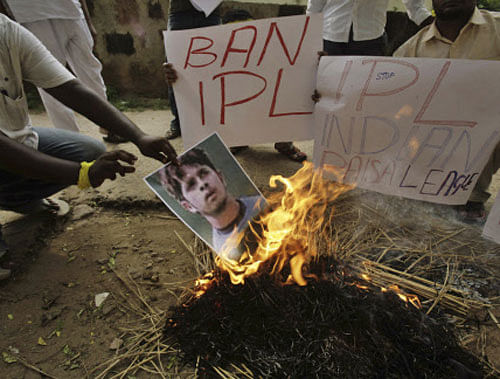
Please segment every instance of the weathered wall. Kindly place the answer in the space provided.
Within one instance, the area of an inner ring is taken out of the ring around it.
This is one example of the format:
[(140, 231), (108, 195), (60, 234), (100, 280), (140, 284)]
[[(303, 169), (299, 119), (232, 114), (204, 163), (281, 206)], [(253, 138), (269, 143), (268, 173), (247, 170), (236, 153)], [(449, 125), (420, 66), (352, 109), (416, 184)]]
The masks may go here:
[[(94, 25), (98, 33), (95, 50), (103, 65), (103, 74), (106, 84), (123, 93), (132, 93), (154, 97), (161, 97), (166, 96), (166, 89), (163, 79), (162, 64), (165, 59), (162, 32), (167, 26), (168, 0), (87, 0)], [(222, 13), (231, 8), (242, 8), (248, 10), (256, 19), (305, 13), (305, 7), (294, 0), (285, 4), (252, 2), (230, 1), (224, 1), (222, 8)], [(387, 28), (391, 47), (394, 48), (416, 31), (416, 27), (403, 12), (389, 12)]]

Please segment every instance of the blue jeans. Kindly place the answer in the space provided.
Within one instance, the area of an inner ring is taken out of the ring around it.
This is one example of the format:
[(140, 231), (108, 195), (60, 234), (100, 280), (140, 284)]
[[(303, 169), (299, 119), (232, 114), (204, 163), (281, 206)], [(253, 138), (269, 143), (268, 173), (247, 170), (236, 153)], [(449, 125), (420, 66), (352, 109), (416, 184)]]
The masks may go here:
[[(168, 30), (180, 30), (191, 29), (215, 25), (219, 25), (221, 21), (218, 9), (217, 9), (206, 18), (204, 12), (193, 11), (177, 12), (169, 14), (168, 25)], [(171, 121), (170, 128), (174, 130), (180, 131), (180, 125), (178, 113), (173, 89), (169, 85), (168, 90), (168, 97), (174, 119)]]
[[(58, 183), (52, 183), (36, 179), (31, 179), (5, 171), (0, 169), (0, 209), (9, 210), (21, 213), (27, 213), (30, 209), (34, 209), (43, 199), (69, 186)], [(106, 151), (105, 145), (101, 142), (93, 138), (74, 132), (60, 129), (50, 128), (41, 128), (37, 127), (33, 129), (39, 134), (39, 140), (38, 151), (54, 157), (77, 162), (94, 160)]]

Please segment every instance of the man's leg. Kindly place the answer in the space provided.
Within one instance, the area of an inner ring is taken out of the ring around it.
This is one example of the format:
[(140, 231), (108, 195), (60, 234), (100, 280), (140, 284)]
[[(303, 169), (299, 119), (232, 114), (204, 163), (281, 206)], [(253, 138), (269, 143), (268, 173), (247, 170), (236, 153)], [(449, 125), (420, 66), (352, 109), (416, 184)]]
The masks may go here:
[(84, 19), (78, 20), (54, 20), (52, 21), (57, 27), (58, 32), (66, 34), (70, 36), (66, 46), (67, 61), (74, 74), (88, 87), (98, 94), (102, 99), (107, 100), (106, 87), (101, 74), (102, 68), (101, 62), (97, 59), (93, 53), (94, 42), (92, 36)]
[(467, 203), (459, 206), (457, 208), (460, 219), (465, 222), (476, 223), (481, 223), (486, 221), (486, 212), (484, 204), (490, 196), (490, 193), (487, 191), (492, 179), (492, 177), (500, 167), (500, 143), (495, 148), (479, 177), (474, 188), (473, 189)]
[(175, 139), (181, 135), (179, 117), (175, 97), (173, 89), (171, 86), (168, 86), (168, 98), (173, 118), (170, 123), (170, 127), (166, 134), (166, 139)]
[[(25, 178), (2, 170), (0, 170), (0, 209), (9, 210), (22, 213), (29, 213), (34, 210), (40, 210), (43, 203), (43, 199), (67, 187), (66, 185)], [(103, 143), (92, 138), (73, 132), (63, 130), (44, 128), (35, 128), (39, 136), (39, 151), (53, 156), (78, 162), (94, 160), (106, 151)], [(0, 258), (8, 251), (8, 247), (3, 237), (0, 224)], [(0, 267), (0, 280), (7, 279), (10, 275), (10, 270)]]
[(488, 161), (482, 171), (468, 201), (485, 203), (491, 195), (487, 190), (492, 180), (492, 177), (497, 171), (500, 167), (500, 144), (498, 144), (490, 156)]
[[(43, 199), (52, 195), (67, 187), (66, 185), (25, 178), (2, 170), (0, 170), (0, 209), (9, 210), (22, 213), (29, 213), (30, 210), (39, 209)], [(73, 132), (49, 128), (33, 128), (39, 135), (39, 151), (52, 156), (77, 162), (94, 160), (106, 151), (103, 143), (90, 137)]]
[(345, 55), (344, 50), (344, 49), (347, 45), (347, 43), (328, 41), (330, 40), (323, 40), (323, 50), (329, 55), (334, 56), (341, 55)]
[[(69, 37), (64, 48), (65, 57), (69, 67), (76, 76), (83, 84), (91, 89), (103, 99), (107, 101), (106, 87), (102, 75), (102, 64), (93, 53), (94, 41), (85, 19), (74, 20), (59, 19), (51, 21), (56, 31)], [(103, 138), (106, 142), (115, 143), (121, 143), (129, 141), (100, 127), (100, 133), (107, 135)]]
[[(54, 30), (54, 26), (51, 20), (43, 20), (30, 23), (22, 24), (37, 37), (60, 63), (66, 66), (67, 62), (64, 51), (64, 46), (66, 43), (65, 35)], [(42, 89), (38, 89), (43, 103), (49, 117), (55, 127), (60, 129), (75, 131), (79, 130), (74, 113), (71, 109), (65, 106)]]
[[(203, 12), (187, 12), (178, 12), (169, 14), (168, 25), (168, 30), (181, 30), (190, 29), (208, 26), (219, 25), (221, 22), (219, 13), (217, 11), (206, 17)], [(170, 85), (168, 88), (168, 96), (169, 102), (173, 116), (174, 117), (170, 124), (170, 128), (166, 135), (166, 138), (171, 139), (179, 137), (181, 133), (179, 116), (175, 98), (174, 91)]]
[(387, 37), (385, 33), (380, 37), (372, 40), (360, 41), (349, 41), (346, 51), (346, 55), (357, 55), (378, 56), (382, 56), (386, 55), (387, 41)]

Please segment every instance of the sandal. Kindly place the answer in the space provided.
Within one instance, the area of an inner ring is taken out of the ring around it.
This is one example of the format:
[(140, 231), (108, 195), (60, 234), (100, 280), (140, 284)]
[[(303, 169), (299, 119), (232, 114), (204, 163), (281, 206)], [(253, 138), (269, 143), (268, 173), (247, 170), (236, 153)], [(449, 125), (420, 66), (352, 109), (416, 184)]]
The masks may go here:
[(60, 217), (66, 216), (69, 212), (70, 208), (69, 204), (65, 200), (57, 199), (46, 198), (41, 200), (41, 202), (35, 207), (31, 209), (28, 213), (43, 213), (43, 212), (51, 214), (55, 216)]
[(278, 143), (275, 143), (274, 148), (280, 153), (286, 156), (293, 161), (298, 162), (302, 162), (306, 160), (307, 159), (307, 155), (295, 146), (294, 146), (292, 142), (282, 142)]
[(167, 132), (165, 136), (165, 138), (169, 139), (175, 139), (181, 136), (181, 133), (179, 129), (176, 129), (170, 128)]
[(129, 142), (129, 140), (116, 134), (109, 133), (108, 135), (102, 137), (102, 139), (106, 142), (116, 144), (122, 143)]
[(34, 201), (24, 205), (8, 209), (15, 212), (26, 215), (30, 214), (45, 213), (60, 217), (67, 215), (70, 209), (70, 207), (68, 203), (62, 200), (58, 199), (45, 198), (37, 201)]
[(468, 201), (466, 204), (457, 206), (456, 209), (458, 213), (458, 218), (463, 222), (470, 224), (483, 224), (486, 220), (486, 212), (484, 204), (485, 203), (473, 201)]

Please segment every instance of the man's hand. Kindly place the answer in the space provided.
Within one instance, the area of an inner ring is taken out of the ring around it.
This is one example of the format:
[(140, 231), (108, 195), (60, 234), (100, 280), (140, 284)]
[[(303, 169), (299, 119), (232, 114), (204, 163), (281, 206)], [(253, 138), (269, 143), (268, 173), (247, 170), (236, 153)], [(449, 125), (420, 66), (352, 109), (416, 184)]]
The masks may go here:
[(315, 89), (313, 95), (311, 96), (311, 100), (312, 99), (314, 103), (318, 103), (319, 102), (321, 98), (321, 94)]
[(143, 155), (159, 160), (163, 163), (167, 163), (170, 161), (177, 165), (177, 153), (166, 138), (147, 135), (143, 135), (137, 140), (136, 144), (139, 149)]
[(319, 61), (321, 58), (321, 57), (326, 56), (328, 56), (328, 53), (325, 51), (322, 50), (317, 52), (318, 58), (318, 63)]
[(130, 120), (122, 113), (115, 108), (108, 102), (104, 100), (91, 90), (83, 85), (79, 80), (75, 79), (56, 87), (46, 89), (46, 91), (67, 106), (85, 116), (96, 124), (113, 133), (132, 141), (140, 150), (144, 155), (154, 158), (164, 163), (171, 161), (176, 162), (176, 152), (165, 138), (149, 136), (143, 132)]
[(170, 63), (164, 63), (163, 66), (164, 70), (165, 80), (169, 86), (173, 86), (171, 85), (176, 82), (177, 78), (178, 78), (176, 70), (174, 69), (172, 64)]
[(134, 172), (135, 168), (131, 166), (121, 164), (120, 161), (133, 165), (137, 159), (134, 155), (122, 150), (115, 150), (117, 151), (107, 152), (101, 155), (89, 169), (89, 180), (91, 185), (95, 188), (100, 186), (104, 181), (106, 179), (114, 180), (116, 178), (116, 174), (120, 174), (123, 178), (125, 174)]

